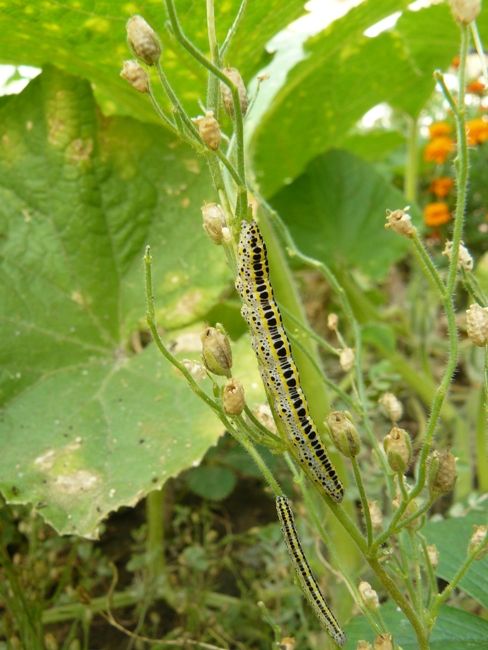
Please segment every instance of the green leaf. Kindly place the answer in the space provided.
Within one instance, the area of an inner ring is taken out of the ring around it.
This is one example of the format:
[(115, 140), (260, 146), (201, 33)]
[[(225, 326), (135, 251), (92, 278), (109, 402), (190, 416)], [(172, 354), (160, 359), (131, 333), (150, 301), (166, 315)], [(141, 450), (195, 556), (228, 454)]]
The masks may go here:
[(218, 500), (222, 500), (226, 498), (230, 495), (236, 484), (236, 477), (233, 471), (226, 468), (215, 466), (203, 466), (190, 470), (185, 477), (187, 483), (194, 493), (206, 499)]
[[(40, 3), (26, 3), (21, 0), (10, 0), (0, 5), (0, 18), (2, 25), (2, 38), (0, 42), (0, 61), (4, 63), (26, 64), (40, 67), (47, 63), (54, 63), (65, 70), (88, 78), (95, 86), (96, 95), (105, 113), (124, 112), (152, 121), (158, 120), (149, 100), (138, 93), (119, 77), (122, 60), (133, 58), (126, 42), (125, 25), (130, 15), (141, 14), (159, 35), (163, 45), (163, 66), (173, 86), (183, 102), (196, 114), (200, 111), (197, 100), (205, 101), (207, 72), (196, 64), (176, 41), (166, 26), (167, 16), (163, 2), (152, 2), (145, 0), (117, 3), (110, 0), (80, 0), (75, 3), (60, 3), (50, 0)], [(259, 68), (265, 55), (265, 45), (272, 36), (303, 13), (303, 0), (289, 0), (284, 3), (277, 0), (270, 0), (265, 3), (249, 2), (241, 28), (224, 62), (240, 69), (244, 79), (248, 80)], [(183, 31), (204, 53), (208, 52), (208, 44), (205, 3), (188, 0), (177, 0), (176, 5)], [(222, 43), (238, 11), (241, 0), (214, 3), (218, 40)]]
[(151, 345), (137, 355), (130, 350), (131, 335), (144, 328), (145, 300), (142, 260), (145, 244), (152, 243), (155, 298), (162, 325), (172, 327), (197, 320), (215, 302), (230, 280), (223, 251), (209, 242), (201, 227), (200, 204), (213, 198), (209, 176), (189, 150), (173, 141), (161, 128), (142, 124), (129, 118), (103, 119), (97, 110), (89, 84), (50, 67), (3, 107), (0, 116), (0, 160), (1, 230), (4, 234), (0, 263), (1, 399), (5, 406), (0, 424), (0, 487), (10, 502), (43, 504), (42, 514), (59, 532), (95, 536), (99, 521), (111, 510), (134, 503), (181, 471), (199, 461), (223, 428)]
[(333, 266), (358, 267), (376, 279), (383, 277), (387, 271), (390, 263), (402, 257), (408, 247), (408, 241), (384, 229), (385, 210), (404, 207), (405, 199), (401, 193), (387, 184), (372, 166), (347, 152), (333, 150), (317, 158), (309, 164), (305, 172), (291, 184), (285, 187), (270, 200), (272, 204), (278, 211), (286, 223), (299, 249), (311, 257)]
[[(484, 508), (471, 511), (462, 517), (452, 517), (446, 520), (429, 522), (422, 530), (429, 544), (435, 544), (439, 553), (440, 562), (436, 570), (436, 575), (449, 582), (466, 558), (468, 543), (474, 531), (473, 525), (486, 525), (487, 512)], [(460, 588), (480, 603), (483, 607), (488, 608), (488, 555), (473, 563), (460, 583)]]

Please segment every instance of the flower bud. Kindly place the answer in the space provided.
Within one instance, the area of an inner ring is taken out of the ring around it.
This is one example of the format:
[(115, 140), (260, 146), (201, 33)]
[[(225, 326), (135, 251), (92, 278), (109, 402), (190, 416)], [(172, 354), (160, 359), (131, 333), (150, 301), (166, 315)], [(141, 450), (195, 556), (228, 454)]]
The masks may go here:
[[(203, 381), (207, 377), (207, 373), (206, 369), (199, 361), (187, 359), (183, 359), (181, 362), (182, 364), (190, 374), (195, 381), (198, 382)], [(181, 374), (178, 370), (177, 373)]]
[(431, 471), (429, 473), (429, 486), (432, 493), (443, 495), (447, 495), (453, 489), (458, 477), (456, 471), (456, 463), (457, 459), (448, 451), (444, 454), (438, 454), (438, 452), (434, 452)]
[(138, 91), (141, 93), (147, 93), (149, 89), (149, 82), (147, 73), (137, 61), (131, 60), (127, 61), (124, 61), (124, 67), (119, 76), (124, 79)]
[(204, 364), (209, 371), (217, 375), (231, 377), (230, 370), (232, 366), (232, 352), (227, 335), (218, 328), (208, 327), (202, 332), (200, 337), (202, 342), (202, 357)]
[(213, 150), (217, 150), (219, 147), (221, 136), (218, 121), (213, 116), (213, 111), (207, 111), (205, 117), (199, 116), (192, 120), (198, 127), (200, 136), (206, 145)]
[(437, 549), (435, 545), (428, 545), (427, 548), (428, 557), (431, 565), (433, 569), (436, 569), (439, 563), (439, 554)]
[[(486, 536), (488, 529), (486, 525), (479, 526), (473, 525), (475, 531), (470, 539), (467, 550), (468, 554), (474, 551), (476, 547), (480, 545), (486, 538)], [(475, 560), (482, 559), (488, 552), (488, 546), (486, 546), (475, 556)]]
[(347, 373), (354, 365), (355, 361), (355, 356), (353, 348), (345, 348), (341, 350), (339, 360), (341, 368)]
[(129, 19), (126, 26), (128, 43), (135, 56), (141, 59), (148, 65), (153, 65), (157, 63), (161, 55), (162, 49), (160, 42), (156, 34), (143, 18), (138, 14)]
[(226, 225), (225, 217), (221, 206), (214, 203), (210, 203), (202, 206), (203, 226), (204, 229), (210, 238), (215, 244), (220, 245), (225, 240), (223, 229)]
[(377, 500), (373, 501), (369, 501), (368, 503), (370, 514), (371, 522), (374, 529), (382, 529), (383, 525), (383, 515), (380, 509), (377, 504)]
[(328, 316), (327, 321), (327, 328), (333, 331), (337, 330), (338, 326), (338, 315), (334, 313), (330, 313)]
[(356, 647), (356, 650), (373, 650), (372, 647), (372, 646), (368, 641), (364, 640), (359, 640)]
[(238, 380), (234, 378), (230, 378), (226, 383), (223, 389), (222, 398), (224, 410), (228, 415), (240, 415), (244, 409), (245, 399), (244, 389), (242, 383)]
[(336, 447), (342, 454), (348, 458), (354, 457), (359, 453), (361, 445), (360, 439), (349, 412), (333, 411), (327, 417), (327, 422), (325, 424), (328, 429)]
[(373, 612), (377, 612), (380, 608), (379, 599), (377, 593), (371, 586), (368, 582), (363, 581), (358, 585), (358, 590), (361, 597), (368, 610)]
[(412, 447), (410, 438), (407, 432), (403, 429), (394, 426), (385, 438), (383, 443), (389, 465), (394, 472), (403, 473), (407, 470), (412, 458)]
[[(473, 267), (473, 259), (468, 250), (461, 241), (459, 246), (458, 261), (458, 268), (463, 268), (466, 270), (471, 271)], [(451, 260), (452, 254), (452, 241), (446, 241), (444, 250), (441, 254), (447, 256), (449, 260)]]
[(393, 636), (389, 633), (383, 633), (374, 638), (374, 650), (393, 650)]
[(483, 308), (476, 303), (470, 305), (470, 307), (466, 312), (466, 320), (467, 334), (470, 340), (476, 345), (480, 347), (484, 347), (488, 341), (488, 308)]
[(386, 414), (390, 419), (394, 423), (398, 422), (401, 418), (403, 414), (403, 407), (402, 403), (398, 400), (394, 394), (390, 393), (385, 393), (382, 398), (379, 399), (379, 401), (382, 405)]
[(451, 9), (455, 19), (462, 24), (469, 24), (477, 18), (481, 10), (481, 0), (451, 0)]
[[(248, 98), (246, 89), (242, 78), (237, 69), (233, 68), (225, 68), (223, 72), (228, 79), (234, 83), (238, 90), (239, 100), (242, 116), (244, 117), (246, 114), (248, 106)], [(222, 82), (220, 82), (221, 93), (224, 109), (231, 119), (235, 119), (235, 114), (233, 100), (231, 92), (228, 86)]]
[(386, 210), (387, 225), (386, 223), (385, 226), (386, 230), (390, 228), (395, 233), (408, 238), (412, 238), (415, 229), (411, 222), (411, 216), (405, 212), (411, 208), (407, 206), (403, 209), (399, 209), (394, 211)]

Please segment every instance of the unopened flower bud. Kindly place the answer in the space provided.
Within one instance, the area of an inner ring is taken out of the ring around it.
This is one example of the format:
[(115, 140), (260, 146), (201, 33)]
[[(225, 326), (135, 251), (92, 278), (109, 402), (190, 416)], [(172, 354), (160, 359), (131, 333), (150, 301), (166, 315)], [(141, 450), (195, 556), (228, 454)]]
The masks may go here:
[(429, 486), (432, 493), (443, 495), (447, 495), (453, 489), (458, 477), (456, 471), (456, 463), (457, 459), (448, 451), (444, 454), (438, 454), (438, 452), (434, 452), (431, 471), (429, 473), (430, 477)]
[(439, 554), (437, 549), (435, 545), (428, 545), (427, 548), (428, 557), (431, 565), (433, 569), (436, 569), (439, 563)]
[(393, 636), (389, 633), (383, 633), (374, 638), (374, 650), (393, 650)]
[(207, 111), (205, 117), (199, 116), (192, 120), (198, 127), (200, 136), (206, 145), (213, 150), (217, 150), (219, 147), (221, 136), (219, 125), (218, 121), (214, 117), (213, 111)]
[(334, 313), (330, 313), (328, 316), (327, 321), (327, 328), (333, 331), (337, 330), (338, 324), (339, 318), (338, 320), (338, 315)]
[(341, 368), (347, 373), (354, 365), (355, 361), (355, 356), (353, 348), (345, 348), (341, 350), (339, 360)]
[(407, 206), (403, 209), (399, 209), (394, 211), (386, 210), (387, 223), (385, 225), (386, 230), (390, 228), (395, 233), (408, 238), (412, 238), (415, 229), (411, 222), (411, 216), (406, 213), (411, 207)]
[[(463, 268), (468, 271), (471, 271), (473, 267), (473, 259), (468, 250), (461, 241), (459, 246), (458, 261), (458, 268)], [(450, 261), (452, 256), (452, 251), (453, 241), (446, 241), (444, 250), (441, 254), (447, 256)]]
[(377, 612), (380, 607), (378, 595), (368, 582), (363, 581), (359, 583), (358, 589), (359, 593), (364, 603), (369, 610), (373, 612)]
[(481, 10), (481, 0), (451, 0), (451, 9), (455, 19), (462, 24), (469, 24), (477, 18)]
[(271, 410), (270, 406), (267, 404), (259, 404), (257, 408), (253, 412), (253, 414), (260, 423), (267, 429), (272, 433), (276, 434), (278, 433), (277, 429)]
[(404, 429), (394, 426), (385, 438), (383, 443), (389, 465), (394, 472), (400, 473), (404, 473), (410, 464), (412, 457), (412, 447), (410, 438), (408, 434)]
[[(223, 72), (228, 79), (235, 84), (238, 91), (240, 107), (243, 118), (246, 114), (248, 106), (248, 98), (245, 86), (241, 76), (237, 69), (233, 68), (225, 68)], [(222, 82), (220, 82), (221, 93), (224, 109), (231, 119), (235, 119), (235, 115), (233, 99), (231, 92), (228, 86)]]
[(232, 364), (232, 351), (226, 334), (220, 329), (208, 327), (201, 333), (202, 349), (202, 359), (207, 369), (211, 372), (217, 375), (230, 377)]
[(368, 641), (364, 640), (359, 640), (356, 647), (356, 650), (373, 650), (373, 648), (371, 644)]
[(225, 217), (221, 206), (214, 203), (209, 203), (202, 206), (203, 225), (204, 229), (210, 238), (215, 244), (220, 245), (225, 240), (223, 230), (226, 225)]
[(483, 308), (476, 303), (470, 305), (470, 307), (466, 312), (466, 320), (467, 334), (470, 340), (476, 345), (480, 347), (484, 347), (488, 341), (488, 308)]
[(222, 398), (224, 410), (228, 415), (240, 415), (244, 409), (245, 403), (245, 397), (243, 385), (240, 381), (234, 378), (230, 378), (226, 383), (223, 389)]
[(182, 364), (187, 370), (195, 381), (198, 382), (203, 381), (207, 376), (207, 372), (205, 367), (199, 362), (195, 360), (183, 359), (181, 362)]
[[(475, 531), (470, 539), (467, 552), (469, 554), (474, 551), (476, 547), (480, 545), (486, 538), (486, 536), (488, 529), (486, 525), (479, 526), (473, 525)], [(482, 559), (488, 552), (488, 546), (486, 546), (475, 556), (475, 560)]]
[(154, 31), (141, 16), (136, 15), (129, 19), (126, 26), (128, 43), (131, 49), (136, 56), (144, 61), (148, 65), (153, 65), (157, 63), (161, 55), (162, 49), (159, 39)]
[(119, 76), (124, 79), (137, 90), (142, 93), (147, 93), (149, 89), (149, 82), (147, 73), (137, 61), (134, 60), (124, 61), (124, 67)]
[(401, 418), (403, 414), (403, 406), (402, 404), (393, 393), (385, 393), (379, 401), (382, 405), (386, 414), (390, 419), (394, 423), (398, 422)]
[(381, 529), (383, 526), (383, 515), (380, 509), (377, 504), (377, 500), (373, 501), (369, 501), (368, 503), (371, 521), (372, 525), (374, 529)]
[(348, 458), (354, 457), (360, 452), (361, 442), (358, 433), (348, 412), (334, 411), (327, 416), (327, 422), (325, 424), (328, 429), (336, 447), (342, 454)]

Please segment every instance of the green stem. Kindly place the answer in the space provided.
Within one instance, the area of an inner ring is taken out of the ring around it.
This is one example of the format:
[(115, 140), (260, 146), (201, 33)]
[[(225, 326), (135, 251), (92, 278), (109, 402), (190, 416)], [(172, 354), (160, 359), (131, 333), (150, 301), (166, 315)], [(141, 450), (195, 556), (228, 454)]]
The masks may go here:
[(407, 156), (405, 172), (405, 188), (404, 192), (407, 200), (410, 204), (415, 204), (417, 200), (417, 187), (418, 165), (418, 121), (414, 118), (409, 117), (408, 120), (409, 128), (409, 132), (407, 144)]
[(232, 40), (236, 33), (244, 16), (245, 10), (247, 6), (247, 0), (242, 0), (242, 1), (235, 19), (228, 33), (220, 50), (220, 59), (224, 60)]
[(419, 534), (418, 537), (421, 543), (424, 560), (425, 567), (426, 567), (429, 580), (429, 587), (430, 591), (428, 605), (429, 607), (432, 603), (432, 600), (437, 592), (437, 583), (433, 566), (430, 559), (426, 541), (424, 536)]
[(371, 547), (373, 540), (373, 529), (370, 511), (367, 497), (358, 462), (357, 457), (353, 457), (351, 460), (357, 487), (359, 492), (363, 513), (365, 519), (367, 535), (367, 541), (368, 547)]
[(407, 529), (412, 550), (415, 575), (416, 596), (415, 601), (418, 615), (421, 620), (423, 614), (423, 595), (421, 575), (420, 564), (420, 560), (418, 548), (414, 531), (410, 528)]

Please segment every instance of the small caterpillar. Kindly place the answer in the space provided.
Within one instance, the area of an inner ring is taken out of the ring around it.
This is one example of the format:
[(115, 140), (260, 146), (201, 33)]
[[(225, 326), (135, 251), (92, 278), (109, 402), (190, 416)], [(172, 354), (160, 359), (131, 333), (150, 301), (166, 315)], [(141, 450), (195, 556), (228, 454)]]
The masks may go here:
[(243, 221), (241, 225), (241, 232), (238, 251), (238, 277), (235, 285), (244, 302), (241, 312), (251, 329), (253, 335), (250, 341), (258, 359), (261, 376), (266, 387), (273, 400), (276, 412), (283, 423), (290, 441), (297, 449), (300, 463), (308, 469), (313, 478), (335, 502), (339, 503), (343, 499), (344, 489), (316, 427), (310, 415), (306, 398), (300, 386), (299, 374), (292, 355), (291, 345), (283, 325), (281, 314), (274, 298), (273, 290), (270, 282), (266, 247), (256, 222), (250, 223)]
[(337, 645), (342, 646), (346, 643), (346, 636), (340, 627), (321, 592), (303, 551), (297, 532), (292, 511), (286, 496), (276, 497), (276, 506), (282, 532), (288, 552), (305, 594), (320, 621)]

